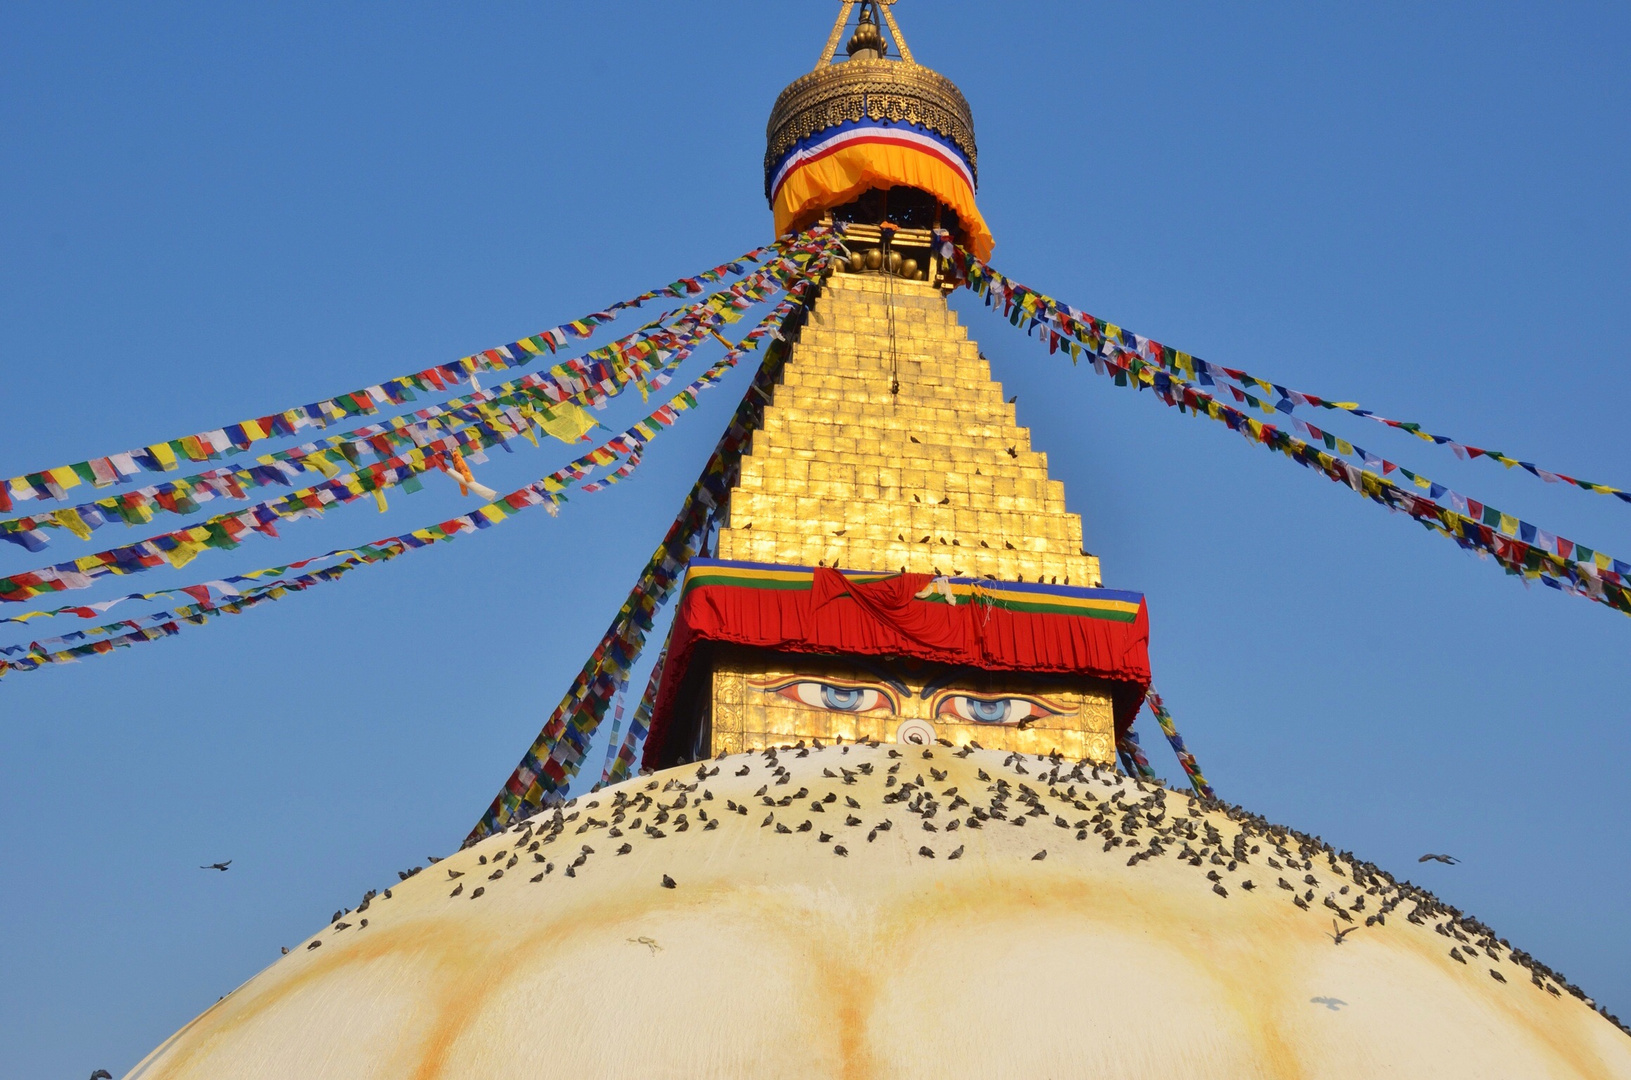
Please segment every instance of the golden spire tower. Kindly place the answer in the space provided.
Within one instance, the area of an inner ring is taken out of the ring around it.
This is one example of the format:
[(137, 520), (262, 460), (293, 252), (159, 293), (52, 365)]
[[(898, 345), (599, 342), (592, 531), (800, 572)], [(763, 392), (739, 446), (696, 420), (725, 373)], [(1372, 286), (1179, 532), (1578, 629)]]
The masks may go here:
[[(645, 755), (649, 766), (812, 739), (948, 742), (1109, 762), (1149, 680), (1141, 597), (1101, 590), (1098, 559), (1082, 550), (1082, 527), (983, 357), (946, 303), (945, 256), (955, 242), (988, 249), (992, 240), (974, 201), (975, 128), (967, 103), (951, 81), (913, 61), (888, 6), (863, 2), (842, 63), (833, 58), (854, 4), (845, 4), (818, 66), (779, 95), (767, 130), (766, 190), (779, 225), (823, 224), (838, 230), (848, 254), (828, 277), (795, 341), (731, 490), (714, 561), (701, 559), (691, 570)], [(901, 575), (918, 609), (934, 603), (975, 605), (981, 625), (961, 630), (969, 638), (998, 633), (990, 619), (1023, 621), (999, 632), (1046, 639), (1098, 634), (1095, 648), (1014, 651), (929, 648), (903, 626), (923, 614), (897, 602), (889, 614), (857, 597), (810, 601), (781, 615), (804, 626), (804, 636), (758, 632), (741, 598), (693, 595), (774, 581), (780, 589), (818, 591), (816, 571), (842, 569), (850, 593), (903, 588), (879, 575)], [(822, 619), (848, 618), (889, 624), (881, 638), (807, 626)]]

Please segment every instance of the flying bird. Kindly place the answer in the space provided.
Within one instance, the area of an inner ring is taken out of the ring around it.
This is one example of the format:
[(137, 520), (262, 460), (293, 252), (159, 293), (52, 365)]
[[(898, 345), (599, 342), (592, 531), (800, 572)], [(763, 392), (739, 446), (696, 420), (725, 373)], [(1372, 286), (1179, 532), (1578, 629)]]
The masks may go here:
[(1334, 933), (1327, 935), (1331, 937), (1337, 946), (1343, 943), (1347, 935), (1353, 933), (1358, 928), (1358, 926), (1343, 928), (1333, 918), (1333, 927)]
[(1421, 856), (1418, 860), (1419, 863), (1424, 863), (1429, 861), (1433, 861), (1449, 865), (1457, 864), (1460, 860), (1452, 856), (1445, 854), (1437, 854), (1429, 853)]
[(207, 865), (202, 865), (198, 868), (205, 869), (211, 869), (224, 872), (227, 871), (232, 861), (231, 859), (214, 863)]
[(113, 1080), (111, 1073), (104, 1069), (99, 1069), (91, 1074), (90, 1080)]

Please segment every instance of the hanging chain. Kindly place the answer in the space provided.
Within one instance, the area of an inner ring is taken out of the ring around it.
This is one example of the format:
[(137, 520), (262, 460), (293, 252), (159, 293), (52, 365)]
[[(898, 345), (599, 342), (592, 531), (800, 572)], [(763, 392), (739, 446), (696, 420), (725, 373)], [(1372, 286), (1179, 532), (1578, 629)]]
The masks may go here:
[(885, 294), (886, 320), (891, 380), (891, 395), (898, 396), (900, 385), (898, 377), (899, 365), (896, 337), (895, 315), (893, 299), (893, 275), (889, 268), (889, 256), (890, 252), (889, 235), (886, 233), (884, 238), (881, 269), (885, 280)]

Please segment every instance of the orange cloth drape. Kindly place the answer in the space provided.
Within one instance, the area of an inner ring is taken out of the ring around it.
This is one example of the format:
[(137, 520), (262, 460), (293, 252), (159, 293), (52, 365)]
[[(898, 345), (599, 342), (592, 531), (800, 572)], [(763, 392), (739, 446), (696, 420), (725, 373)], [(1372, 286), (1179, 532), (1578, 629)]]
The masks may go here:
[(773, 205), (775, 228), (779, 236), (811, 225), (825, 210), (851, 202), (867, 190), (902, 185), (926, 191), (957, 213), (968, 247), (978, 259), (988, 259), (995, 241), (976, 205), (974, 193), (963, 174), (931, 154), (906, 145), (886, 143), (861, 143), (842, 147), (795, 168), (782, 182)]

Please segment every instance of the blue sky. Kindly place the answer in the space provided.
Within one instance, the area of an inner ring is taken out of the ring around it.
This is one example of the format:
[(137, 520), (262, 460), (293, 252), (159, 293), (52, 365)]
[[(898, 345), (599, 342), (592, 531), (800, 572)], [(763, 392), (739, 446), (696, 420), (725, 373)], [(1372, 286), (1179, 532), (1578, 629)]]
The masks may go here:
[[(215, 427), (505, 342), (718, 262), (766, 239), (762, 125), (776, 91), (814, 63), (836, 4), (10, 6), (0, 13), (0, 473), (7, 475)], [(1107, 5), (904, 0), (897, 11), (917, 57), (958, 81), (973, 105), (980, 143), (981, 205), (997, 239), (994, 265), (1077, 306), (1202, 356), (1579, 475), (1631, 488), (1622, 382), (1627, 323), (1628, 11), (1618, 5)], [(637, 478), (549, 518), (541, 513), (160, 644), (0, 681), (0, 1074), (32, 1077), (118, 1071), (394, 871), (455, 847), (506, 776), (615, 610), (724, 424), (742, 373), (652, 448)], [(1051, 357), (963, 296), (955, 300), (1065, 489), (1110, 585), (1148, 594), (1156, 681), (1219, 793), (1426, 884), (1624, 1013), (1631, 1014), (1623, 764), (1631, 750), (1631, 620), (1598, 605), (1531, 587), (1263, 449)], [(1627, 557), (1631, 507), (1448, 454), (1356, 419), (1333, 430), (1548, 529)], [(467, 506), (443, 485), (378, 513), (362, 504), (142, 581), (182, 584), (402, 532)], [(481, 479), (507, 491), (571, 457), (561, 445), (496, 457)], [(1455, 868), (1415, 863), (1429, 849), (1461, 856)], [(44, 561), (6, 549), (0, 573)]]

